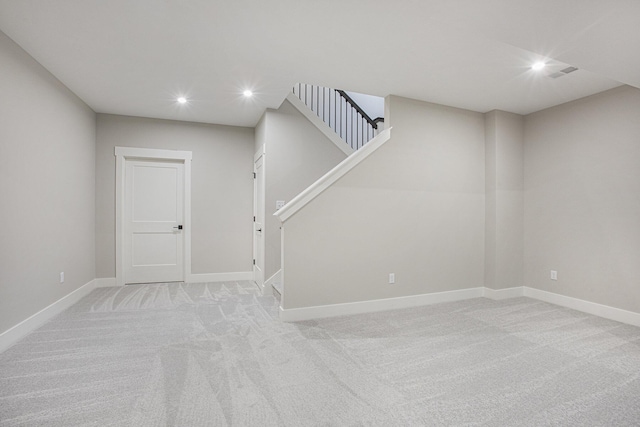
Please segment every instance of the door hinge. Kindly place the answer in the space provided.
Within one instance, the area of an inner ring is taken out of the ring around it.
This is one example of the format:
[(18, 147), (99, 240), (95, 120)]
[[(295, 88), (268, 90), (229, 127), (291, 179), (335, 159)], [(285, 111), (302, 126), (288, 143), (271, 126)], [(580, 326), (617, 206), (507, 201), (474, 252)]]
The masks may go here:
[(254, 215), (253, 217), (253, 222), (257, 221), (256, 220), (256, 218)]
[(253, 259), (253, 265), (256, 265), (256, 261), (257, 260)]
[(256, 179), (256, 174), (254, 171), (253, 176), (253, 178)]

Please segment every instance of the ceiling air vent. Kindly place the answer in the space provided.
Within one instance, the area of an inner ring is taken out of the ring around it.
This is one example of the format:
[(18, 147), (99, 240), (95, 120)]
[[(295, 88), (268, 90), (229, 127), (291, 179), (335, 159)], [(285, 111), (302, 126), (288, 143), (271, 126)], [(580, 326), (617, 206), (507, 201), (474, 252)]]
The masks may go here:
[(548, 75), (548, 77), (555, 79), (578, 70), (578, 68), (577, 67), (569, 66), (557, 72)]

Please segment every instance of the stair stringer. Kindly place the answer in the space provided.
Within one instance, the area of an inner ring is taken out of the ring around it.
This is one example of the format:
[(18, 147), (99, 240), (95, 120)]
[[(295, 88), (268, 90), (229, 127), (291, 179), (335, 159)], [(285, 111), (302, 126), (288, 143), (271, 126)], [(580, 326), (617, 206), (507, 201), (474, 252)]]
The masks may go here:
[(391, 127), (381, 132), (364, 146), (355, 152), (344, 160), (306, 189), (273, 214), (283, 223), (330, 187), (334, 183), (353, 169), (384, 145), (391, 137)]
[(320, 131), (339, 149), (348, 156), (354, 153), (355, 151), (321, 119), (308, 107), (294, 94), (292, 92), (287, 95), (286, 100), (295, 108)]

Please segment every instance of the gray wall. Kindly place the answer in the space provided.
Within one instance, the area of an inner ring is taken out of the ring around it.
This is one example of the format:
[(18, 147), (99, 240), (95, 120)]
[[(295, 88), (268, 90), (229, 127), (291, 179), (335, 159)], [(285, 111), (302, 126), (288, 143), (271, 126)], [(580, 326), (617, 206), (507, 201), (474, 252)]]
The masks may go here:
[[(386, 99), (388, 125), (393, 127), (391, 140), (285, 223), (284, 298), (284, 309), (422, 294), (484, 286), (484, 172), (484, 114), (391, 96)], [(388, 275), (393, 271), (396, 275), (396, 284), (388, 285)]]
[(485, 209), (485, 287), (495, 289), (523, 286), (523, 257), (524, 245), (523, 240), (524, 192), (524, 117), (516, 114), (500, 111), (493, 111), (485, 115), (485, 167), (486, 171), (485, 188), (486, 196)]
[(256, 125), (254, 132), (254, 154), (261, 150), (264, 145), (266, 141), (266, 117), (268, 112), (276, 111), (271, 109), (267, 109)]
[(276, 211), (275, 206), (277, 200), (289, 201), (346, 158), (345, 154), (294, 107), (286, 99), (278, 110), (267, 110), (256, 129), (257, 147), (262, 141), (266, 148), (265, 164), (266, 180), (265, 215), (266, 219), (265, 240), (265, 280), (269, 278), (281, 268), (281, 246), (280, 221), (272, 215)]
[(192, 171), (192, 273), (198, 274), (252, 271), (253, 162), (254, 130), (247, 128), (97, 114), (96, 173), (96, 277), (115, 277), (115, 146), (183, 150), (193, 152)]
[[(524, 218), (525, 240), (525, 285), (531, 287), (640, 313), (640, 119), (640, 90), (625, 86), (530, 115), (525, 118), (525, 208)], [(550, 281), (551, 269), (558, 271), (558, 281)]]
[[(95, 113), (11, 40), (0, 32), (0, 155), (2, 165), (0, 169), (0, 300), (0, 334), (95, 278), (94, 249)], [(60, 271), (65, 271), (65, 283), (59, 284)]]

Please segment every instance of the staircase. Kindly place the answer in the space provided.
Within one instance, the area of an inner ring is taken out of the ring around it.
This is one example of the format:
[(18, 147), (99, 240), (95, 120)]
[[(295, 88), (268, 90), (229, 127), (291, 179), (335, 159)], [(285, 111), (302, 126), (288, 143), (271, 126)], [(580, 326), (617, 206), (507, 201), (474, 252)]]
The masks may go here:
[(380, 117), (373, 119), (345, 92), (341, 90), (300, 83), (293, 87), (293, 93), (310, 109), (321, 119), (355, 151), (362, 147), (382, 130), (384, 119)]

